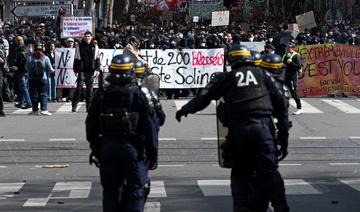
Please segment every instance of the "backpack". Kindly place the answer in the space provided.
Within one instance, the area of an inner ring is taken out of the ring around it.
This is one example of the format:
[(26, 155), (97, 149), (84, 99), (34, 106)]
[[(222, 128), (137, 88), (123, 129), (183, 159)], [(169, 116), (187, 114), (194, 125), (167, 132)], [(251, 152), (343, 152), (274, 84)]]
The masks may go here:
[(45, 72), (45, 68), (41, 61), (42, 60), (36, 59), (35, 58), (32, 62), (31, 68), (29, 72), (29, 78), (35, 80), (42, 80)]

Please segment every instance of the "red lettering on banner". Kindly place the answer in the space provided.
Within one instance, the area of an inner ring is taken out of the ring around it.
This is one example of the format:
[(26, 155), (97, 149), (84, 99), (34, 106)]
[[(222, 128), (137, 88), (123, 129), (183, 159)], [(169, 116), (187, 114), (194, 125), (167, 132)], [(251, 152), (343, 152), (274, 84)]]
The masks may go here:
[(203, 55), (203, 52), (201, 51), (197, 51), (199, 52), (192, 52), (192, 66), (203, 66), (208, 65), (219, 66), (223, 66), (224, 64), (224, 54), (220, 52), (219, 52), (215, 55), (207, 56), (209, 55)]

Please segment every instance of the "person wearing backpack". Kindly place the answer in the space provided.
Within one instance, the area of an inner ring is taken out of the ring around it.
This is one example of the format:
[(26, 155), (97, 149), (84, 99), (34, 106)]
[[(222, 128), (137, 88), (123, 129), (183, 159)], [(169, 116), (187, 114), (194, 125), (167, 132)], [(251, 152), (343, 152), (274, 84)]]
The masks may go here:
[[(39, 114), (48, 116), (52, 115), (48, 110), (47, 106), (48, 102), (48, 90), (49, 85), (48, 78), (50, 73), (54, 72), (50, 60), (43, 52), (44, 48), (44, 44), (40, 42), (36, 42), (33, 53), (28, 59), (26, 63), (25, 68), (29, 74), (29, 86), (30, 96), (32, 103), (32, 112), (29, 113), (29, 115), (39, 115)], [(40, 102), (40, 106), (41, 112), (39, 113), (38, 105)]]

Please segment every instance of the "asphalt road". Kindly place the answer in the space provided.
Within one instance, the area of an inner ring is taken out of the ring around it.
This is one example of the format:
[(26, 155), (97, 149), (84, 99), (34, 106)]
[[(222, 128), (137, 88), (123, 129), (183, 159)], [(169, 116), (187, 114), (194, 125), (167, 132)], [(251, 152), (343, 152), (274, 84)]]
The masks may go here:
[[(88, 165), (87, 161), (89, 152), (88, 145), (85, 138), (85, 129), (84, 122), (86, 115), (84, 107), (79, 107), (78, 113), (70, 113), (70, 104), (60, 103), (49, 103), (49, 110), (54, 114), (50, 117), (26, 115), (28, 111), (17, 110), (10, 104), (6, 104), (7, 117), (0, 119), (0, 211), (101, 211), (101, 188), (97, 169)], [(360, 156), (359, 152), (360, 136), (359, 126), (360, 110), (360, 101), (356, 98), (331, 99), (327, 98), (303, 98), (305, 113), (299, 116), (291, 116), (294, 126), (291, 130), (289, 155), (280, 165), (280, 170), (285, 180), (287, 195), (291, 211), (328, 212), (358, 212), (360, 208)], [(162, 103), (167, 115), (167, 121), (160, 133), (160, 157), (159, 168), (151, 173), (152, 191), (147, 206), (146, 212), (169, 211), (185, 212), (196, 211), (231, 211), (231, 199), (229, 187), (229, 170), (220, 168), (217, 164), (217, 150), (215, 108), (213, 103), (202, 112), (188, 116), (179, 123), (174, 118), (176, 110), (188, 100), (163, 100)], [(63, 168), (53, 168), (54, 164)], [(296, 108), (290, 107), (291, 112)]]

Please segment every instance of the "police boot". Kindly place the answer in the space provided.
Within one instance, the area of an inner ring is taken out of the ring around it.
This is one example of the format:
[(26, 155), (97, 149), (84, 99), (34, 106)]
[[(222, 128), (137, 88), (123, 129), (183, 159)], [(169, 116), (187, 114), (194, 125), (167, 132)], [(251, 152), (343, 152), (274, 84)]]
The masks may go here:
[(290, 210), (288, 205), (287, 202), (285, 194), (285, 187), (283, 179), (281, 177), (280, 173), (277, 171), (276, 173), (270, 181), (269, 183), (270, 185), (270, 189), (271, 191), (269, 193), (271, 203), (274, 209), (274, 212), (289, 212)]

